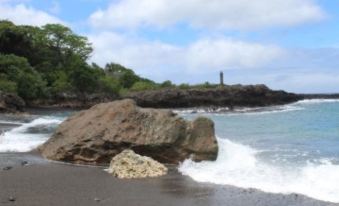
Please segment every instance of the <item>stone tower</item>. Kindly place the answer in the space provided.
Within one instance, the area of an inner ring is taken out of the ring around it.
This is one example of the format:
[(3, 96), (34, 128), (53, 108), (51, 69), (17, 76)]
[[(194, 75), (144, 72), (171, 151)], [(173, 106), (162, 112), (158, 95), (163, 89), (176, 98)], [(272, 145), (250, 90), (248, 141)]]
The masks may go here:
[(220, 71), (220, 86), (224, 86), (224, 78), (223, 73), (224, 72)]

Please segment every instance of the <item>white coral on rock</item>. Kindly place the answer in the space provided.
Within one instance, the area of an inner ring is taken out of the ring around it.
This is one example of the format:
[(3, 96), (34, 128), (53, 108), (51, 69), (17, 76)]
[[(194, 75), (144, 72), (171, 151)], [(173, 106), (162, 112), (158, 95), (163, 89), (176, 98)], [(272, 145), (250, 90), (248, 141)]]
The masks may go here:
[(156, 161), (149, 157), (143, 156), (137, 154), (133, 151), (128, 149), (115, 156), (111, 161), (108, 171), (110, 173), (116, 177), (124, 179), (139, 178), (156, 177), (161, 176), (167, 174), (168, 169), (162, 164)]

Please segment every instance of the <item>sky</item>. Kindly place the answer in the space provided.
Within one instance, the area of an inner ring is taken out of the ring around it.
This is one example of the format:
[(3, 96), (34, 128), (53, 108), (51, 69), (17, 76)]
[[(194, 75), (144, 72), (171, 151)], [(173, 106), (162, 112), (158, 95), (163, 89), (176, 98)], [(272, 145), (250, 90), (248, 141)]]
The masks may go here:
[(89, 62), (95, 62), (103, 67), (108, 62), (113, 62), (121, 64), (132, 69), (138, 74), (159, 82), (170, 80), (175, 83), (200, 83), (208, 81), (212, 83), (217, 83), (219, 78), (219, 72), (224, 71), (225, 84), (265, 84), (274, 89), (283, 89), (291, 92), (306, 93), (334, 93), (339, 91), (339, 1), (334, 0), (199, 0), (55, 0), (0, 0), (0, 19), (8, 19), (17, 24), (23, 24), (40, 26), (49, 23), (60, 23), (69, 26), (74, 32), (87, 37), (93, 46), (94, 51)]

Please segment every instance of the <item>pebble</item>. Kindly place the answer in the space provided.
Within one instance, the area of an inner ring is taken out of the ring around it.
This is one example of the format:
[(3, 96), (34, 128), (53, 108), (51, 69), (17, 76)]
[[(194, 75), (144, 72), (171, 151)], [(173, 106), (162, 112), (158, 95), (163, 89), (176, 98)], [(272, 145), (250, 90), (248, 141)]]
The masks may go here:
[(94, 198), (94, 201), (98, 202), (102, 201), (98, 198)]
[(28, 165), (28, 162), (27, 161), (23, 161), (22, 160), (21, 165), (24, 166)]
[(10, 196), (8, 199), (10, 202), (15, 202), (16, 201), (15, 197)]
[(6, 167), (4, 167), (3, 170), (6, 171), (10, 170), (14, 167), (8, 166)]

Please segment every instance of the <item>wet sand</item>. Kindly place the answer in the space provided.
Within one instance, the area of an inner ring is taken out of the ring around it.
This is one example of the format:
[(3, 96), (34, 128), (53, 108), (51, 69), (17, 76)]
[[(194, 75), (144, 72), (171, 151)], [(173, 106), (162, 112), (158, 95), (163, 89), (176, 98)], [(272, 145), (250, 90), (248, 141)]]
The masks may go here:
[[(103, 168), (78, 166), (47, 162), (36, 154), (11, 154), (0, 154), (0, 205), (33, 206), (90, 206), (94, 205), (135, 206), (157, 206), (161, 205), (166, 206), (178, 206), (182, 205), (189, 206), (214, 206), (218, 205), (243, 206), (247, 205), (256, 206), (271, 206), (330, 205), (337, 205), (311, 199), (301, 195), (293, 194), (289, 195), (271, 194), (262, 192), (252, 189), (242, 189), (230, 186), (224, 186), (202, 183), (198, 183), (189, 178), (178, 173), (176, 169), (172, 166), (168, 175), (158, 178), (131, 180), (121, 180), (113, 177), (104, 171)], [(27, 161), (29, 165), (23, 166), (22, 161)], [(13, 167), (7, 171), (2, 169), (9, 166)]]

